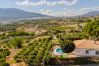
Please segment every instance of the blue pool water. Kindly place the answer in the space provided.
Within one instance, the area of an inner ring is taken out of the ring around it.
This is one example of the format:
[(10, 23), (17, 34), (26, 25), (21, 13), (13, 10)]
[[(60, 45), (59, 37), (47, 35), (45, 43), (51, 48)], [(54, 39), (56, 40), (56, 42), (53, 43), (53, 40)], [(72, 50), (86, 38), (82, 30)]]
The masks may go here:
[(57, 48), (56, 51), (56, 52), (60, 52), (58, 53), (63, 54), (63, 52), (61, 48)]

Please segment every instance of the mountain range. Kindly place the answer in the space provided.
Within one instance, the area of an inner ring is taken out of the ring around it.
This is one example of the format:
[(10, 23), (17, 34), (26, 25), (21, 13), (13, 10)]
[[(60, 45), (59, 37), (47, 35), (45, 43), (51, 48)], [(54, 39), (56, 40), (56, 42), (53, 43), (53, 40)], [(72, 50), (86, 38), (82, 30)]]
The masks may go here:
[(92, 11), (87, 13), (86, 13), (80, 16), (95, 16), (99, 15), (99, 11)]
[(13, 8), (9, 8), (3, 9), (5, 8), (0, 8), (0, 19), (12, 19), (25, 18), (31, 18), (44, 17), (49, 17), (47, 15), (39, 14), (40, 13), (29, 12), (19, 9)]
[[(28, 12), (23, 10), (25, 10), (17, 9), (17, 8), (5, 8), (5, 9), (4, 8), (0, 8), (0, 20), (6, 20), (6, 19), (10, 19), (11, 20), (12, 19), (13, 20), (13, 19), (28, 19), (28, 18), (45, 18), (45, 17), (52, 17), (52, 16), (44, 15), (45, 14), (35, 13), (35, 12)], [(99, 11), (92, 11), (92, 12), (89, 12), (82, 15), (80, 15), (80, 16), (96, 16), (96, 15), (99, 15)], [(78, 16), (79, 16), (79, 15)]]

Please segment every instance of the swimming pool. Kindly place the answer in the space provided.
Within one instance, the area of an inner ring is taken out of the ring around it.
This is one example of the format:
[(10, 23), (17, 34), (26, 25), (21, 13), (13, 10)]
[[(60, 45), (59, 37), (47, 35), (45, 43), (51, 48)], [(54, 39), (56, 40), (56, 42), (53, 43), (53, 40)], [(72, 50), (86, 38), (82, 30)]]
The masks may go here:
[(63, 54), (64, 53), (61, 48), (56, 48), (56, 52), (57, 52), (61, 54)]

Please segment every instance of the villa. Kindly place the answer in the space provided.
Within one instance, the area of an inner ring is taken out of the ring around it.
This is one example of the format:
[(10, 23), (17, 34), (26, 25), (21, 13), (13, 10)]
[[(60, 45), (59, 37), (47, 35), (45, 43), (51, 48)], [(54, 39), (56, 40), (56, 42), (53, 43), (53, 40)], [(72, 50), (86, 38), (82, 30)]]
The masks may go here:
[[(82, 39), (84, 40), (75, 40), (74, 42), (76, 47), (74, 51), (71, 53), (69, 53), (69, 57), (81, 57), (92, 56), (90, 57), (95, 56), (99, 56), (99, 41), (97, 41)], [(60, 44), (54, 46), (53, 55), (56, 56), (62, 56), (64, 54), (61, 49), (59, 45)]]
[(99, 41), (89, 40), (84, 40), (86, 39), (82, 40), (78, 40), (74, 41), (74, 42), (76, 46), (76, 48), (73, 53), (77, 56), (81, 57), (86, 56), (99, 56)]

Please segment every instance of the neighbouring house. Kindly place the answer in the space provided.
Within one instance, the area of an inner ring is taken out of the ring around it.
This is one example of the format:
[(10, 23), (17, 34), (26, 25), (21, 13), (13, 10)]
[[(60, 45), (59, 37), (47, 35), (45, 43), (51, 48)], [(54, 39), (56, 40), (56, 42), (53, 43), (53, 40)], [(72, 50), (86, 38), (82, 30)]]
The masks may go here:
[(75, 56), (79, 57), (90, 56), (99, 56), (99, 41), (90, 40), (86, 40), (84, 39), (82, 40), (75, 40), (74, 42), (76, 46), (75, 50), (72, 52)]

